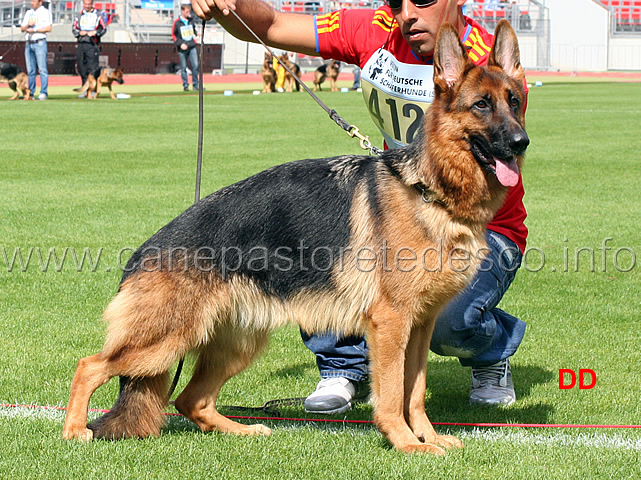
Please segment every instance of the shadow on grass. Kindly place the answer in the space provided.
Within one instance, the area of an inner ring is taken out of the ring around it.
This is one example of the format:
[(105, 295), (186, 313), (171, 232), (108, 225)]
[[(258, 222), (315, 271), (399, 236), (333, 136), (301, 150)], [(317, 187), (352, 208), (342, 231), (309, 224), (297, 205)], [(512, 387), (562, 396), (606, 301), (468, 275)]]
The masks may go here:
[(311, 362), (302, 362), (297, 364), (286, 367), (280, 368), (270, 374), (270, 376), (274, 377), (285, 378), (303, 378), (312, 370), (316, 368)]
[(493, 407), (473, 405), (469, 405), (469, 396), (471, 377), (470, 368), (461, 367), (457, 360), (452, 359), (444, 362), (434, 363), (428, 367), (428, 396), (426, 407), (431, 420), (435, 422), (478, 423), (547, 423), (555, 411), (554, 406), (547, 404), (533, 404), (528, 400), (534, 387), (554, 381), (556, 372), (537, 366), (512, 366), (512, 372), (517, 400), (514, 404), (508, 407)]
[[(438, 425), (443, 423), (468, 424), (497, 423), (542, 424), (548, 423), (555, 410), (553, 405), (526, 401), (535, 385), (554, 382), (555, 372), (536, 366), (513, 367), (512, 371), (516, 383), (517, 402), (509, 407), (497, 407), (471, 406), (468, 401), (470, 382), (470, 369), (461, 367), (456, 359), (430, 364), (428, 379), (428, 394), (426, 402), (426, 409), (430, 420), (436, 424), (437, 431), (449, 430), (456, 432), (470, 427), (455, 425)], [(279, 405), (277, 411), (273, 410), (262, 411), (250, 408), (243, 410), (220, 405), (219, 410), (222, 414), (231, 416), (241, 423), (264, 423), (272, 428), (315, 428), (332, 431), (357, 430), (372, 430), (376, 428), (371, 422), (373, 415), (372, 405), (365, 403), (356, 405), (351, 411), (341, 415), (313, 415), (305, 412), (301, 398), (299, 403)], [(180, 433), (200, 431), (195, 425), (181, 417), (170, 416), (164, 432)], [(281, 369), (273, 375), (295, 376), (303, 376), (310, 367), (306, 362)]]

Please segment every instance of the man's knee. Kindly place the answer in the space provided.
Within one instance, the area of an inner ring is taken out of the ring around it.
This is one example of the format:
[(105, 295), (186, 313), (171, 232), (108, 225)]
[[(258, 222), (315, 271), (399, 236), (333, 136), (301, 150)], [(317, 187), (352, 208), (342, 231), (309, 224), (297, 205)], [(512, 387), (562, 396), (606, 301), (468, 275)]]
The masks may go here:
[(449, 316), (458, 312), (449, 311), (450, 315), (439, 317), (433, 333), (430, 347), (433, 352), (445, 356), (454, 356), (460, 358), (472, 358), (489, 349), (493, 344), (497, 331), (497, 325), (488, 311), (485, 316), (482, 311), (476, 311), (472, 308), (455, 316)]

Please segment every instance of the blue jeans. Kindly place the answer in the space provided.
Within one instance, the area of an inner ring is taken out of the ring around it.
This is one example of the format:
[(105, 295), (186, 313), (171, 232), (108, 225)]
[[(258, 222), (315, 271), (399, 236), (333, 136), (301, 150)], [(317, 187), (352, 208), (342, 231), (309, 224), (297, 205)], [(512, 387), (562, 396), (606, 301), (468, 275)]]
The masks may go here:
[[(463, 366), (481, 367), (494, 364), (514, 354), (523, 339), (526, 326), (524, 322), (498, 308), (498, 304), (512, 282), (521, 263), (522, 254), (517, 245), (506, 237), (489, 230), (486, 235), (490, 252), (471, 284), (448, 304), (438, 317), (431, 341), (431, 350), (440, 355), (457, 357)], [(357, 381), (367, 378), (367, 346), (364, 338), (354, 337), (338, 339), (335, 334), (313, 335), (302, 334), (305, 345), (316, 355), (317, 364), (322, 378), (341, 376)]]
[(34, 43), (25, 42), (25, 57), (28, 79), (28, 86), (33, 97), (36, 87), (36, 69), (40, 74), (41, 86), (40, 93), (48, 96), (48, 78), (47, 55), (48, 49), (46, 40), (44, 39)]
[(198, 78), (199, 74), (198, 55), (197, 48), (193, 47), (186, 50), (178, 49), (183, 87), (186, 88), (189, 86), (187, 70), (187, 59), (189, 62), (192, 73), (192, 84), (195, 89), (199, 88), (199, 82)]

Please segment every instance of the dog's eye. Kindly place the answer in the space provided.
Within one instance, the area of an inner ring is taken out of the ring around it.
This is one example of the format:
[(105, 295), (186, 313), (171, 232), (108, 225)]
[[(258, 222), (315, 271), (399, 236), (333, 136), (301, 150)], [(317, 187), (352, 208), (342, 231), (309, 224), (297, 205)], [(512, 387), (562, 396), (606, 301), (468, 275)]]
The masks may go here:
[(477, 101), (474, 105), (474, 107), (480, 110), (485, 110), (489, 108), (489, 102), (485, 99), (484, 99)]
[(510, 102), (510, 106), (514, 109), (518, 109), (520, 105), (520, 101), (519, 100), (516, 96), (512, 95), (509, 100)]

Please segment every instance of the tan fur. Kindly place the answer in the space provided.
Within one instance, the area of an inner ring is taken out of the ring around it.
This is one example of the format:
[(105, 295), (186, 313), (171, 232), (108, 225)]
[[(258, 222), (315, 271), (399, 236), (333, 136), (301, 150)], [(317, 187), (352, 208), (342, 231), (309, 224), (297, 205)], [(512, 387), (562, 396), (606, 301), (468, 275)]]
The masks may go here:
[(313, 91), (322, 90), (321, 85), (327, 79), (329, 79), (330, 85), (330, 90), (334, 92), (338, 91), (337, 82), (339, 71), (339, 64), (336, 60), (332, 60), (327, 66), (326, 72), (324, 73), (318, 69), (314, 73), (313, 85), (314, 83)]
[[(479, 268), (483, 255), (461, 256), (460, 252), (481, 252), (485, 244), (485, 226), (502, 203), (506, 190), (484, 172), (465, 144), (455, 135), (457, 123), (471, 128), (482, 123), (468, 108), (441, 118), (442, 107), (437, 101), (425, 115), (430, 144), (422, 149), (418, 161), (397, 165), (400, 179), (390, 175), (382, 161), (377, 166), (379, 204), (375, 215), (371, 201), (371, 185), (363, 178), (353, 191), (349, 224), (350, 242), (331, 270), (331, 284), (322, 289), (302, 289), (286, 299), (268, 294), (246, 276), (236, 275), (224, 280), (219, 273), (180, 269), (153, 269), (153, 262), (127, 279), (104, 313), (109, 329), (102, 353), (80, 360), (73, 380), (63, 438), (89, 441), (94, 431), (86, 426), (88, 401), (95, 390), (116, 375), (130, 378), (112, 413), (91, 425), (103, 437), (159, 435), (159, 409), (166, 404), (166, 373), (176, 360), (190, 351), (199, 354), (193, 378), (176, 400), (175, 407), (203, 430), (245, 435), (269, 435), (272, 431), (263, 425), (245, 426), (222, 416), (216, 411), (216, 400), (224, 382), (247, 367), (264, 348), (271, 330), (292, 322), (308, 332), (366, 333), (369, 345), (375, 424), (391, 444), (401, 451), (443, 454), (447, 448), (463, 446), (457, 438), (436, 433), (425, 412), (426, 360), (435, 319), (443, 306), (467, 284)], [(475, 79), (464, 77), (445, 93), (469, 103), (475, 90), (467, 84)], [(355, 174), (347, 160), (337, 159), (330, 165), (340, 182)], [(422, 193), (412, 186), (421, 181), (439, 198), (441, 202), (425, 203)], [(406, 258), (411, 250), (423, 256), (427, 265), (414, 264)], [(453, 26), (445, 33), (463, 49)]]
[(109, 67), (104, 67), (96, 80), (93, 74), (89, 74), (86, 81), (78, 91), (81, 93), (87, 93), (87, 99), (97, 99), (100, 94), (102, 87), (105, 86), (109, 89), (110, 97), (115, 100), (117, 98), (112, 89), (112, 85), (114, 81), (122, 80), (123, 75), (123, 71), (121, 67), (113, 69)]

